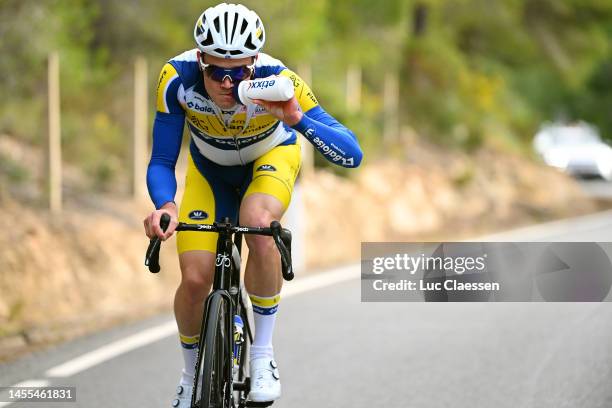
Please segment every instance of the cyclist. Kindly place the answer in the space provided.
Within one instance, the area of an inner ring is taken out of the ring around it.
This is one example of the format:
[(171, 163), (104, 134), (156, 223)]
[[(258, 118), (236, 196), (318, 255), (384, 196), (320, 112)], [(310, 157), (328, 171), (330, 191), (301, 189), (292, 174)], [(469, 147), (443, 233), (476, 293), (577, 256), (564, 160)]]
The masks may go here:
[[(295, 131), (300, 132), (329, 160), (345, 167), (358, 167), (363, 155), (354, 134), (323, 110), (307, 84), (280, 61), (260, 51), (265, 41), (265, 28), (257, 14), (241, 5), (223, 3), (205, 10), (197, 20), (194, 30), (196, 47), (169, 60), (162, 68), (157, 87), (157, 110), (153, 128), (153, 148), (147, 174), (148, 189), (156, 209), (145, 218), (144, 225), (148, 238), (157, 236), (165, 240), (171, 236), (178, 222), (210, 222), (227, 217), (244, 225), (267, 226), (274, 220), (280, 220), (289, 203), (301, 161), (300, 148)], [(244, 279), (254, 310), (255, 335), (250, 355), (251, 400), (258, 402), (273, 401), (280, 397), (281, 389), (278, 371), (273, 352), (272, 337), (282, 284), (279, 255), (271, 237), (246, 236), (249, 253)], [(181, 272), (181, 281), (174, 298), (174, 309), (185, 363), (172, 406), (189, 407), (190, 403), (204, 299), (210, 291), (214, 274), (216, 235), (181, 232), (176, 235)], [(285, 102), (256, 101), (245, 106), (237, 102), (234, 92), (240, 81), (266, 77), (283, 74), (292, 80), (296, 96)], [(185, 122), (191, 137), (184, 195), (179, 210), (175, 202), (176, 182), (174, 169), (178, 159)], [(163, 213), (169, 214), (172, 220), (166, 234), (159, 228), (159, 220)]]

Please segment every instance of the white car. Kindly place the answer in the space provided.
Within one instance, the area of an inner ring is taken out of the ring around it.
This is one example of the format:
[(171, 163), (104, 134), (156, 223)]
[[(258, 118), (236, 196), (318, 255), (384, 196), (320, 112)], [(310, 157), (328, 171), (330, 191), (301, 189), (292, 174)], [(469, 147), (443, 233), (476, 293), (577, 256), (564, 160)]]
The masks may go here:
[(602, 141), (597, 131), (594, 127), (582, 122), (578, 122), (574, 124), (555, 124), (543, 126), (536, 135), (533, 142), (534, 149), (540, 154), (546, 164), (564, 171), (574, 176), (585, 177), (599, 176), (607, 180), (612, 180), (612, 148)]

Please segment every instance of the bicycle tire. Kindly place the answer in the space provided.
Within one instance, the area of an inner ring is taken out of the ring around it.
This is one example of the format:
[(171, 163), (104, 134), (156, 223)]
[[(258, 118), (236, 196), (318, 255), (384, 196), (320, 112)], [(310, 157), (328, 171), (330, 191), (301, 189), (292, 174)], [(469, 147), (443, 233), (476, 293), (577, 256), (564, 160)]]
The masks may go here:
[(229, 396), (228, 389), (231, 372), (231, 352), (229, 348), (229, 338), (234, 332), (228, 332), (228, 300), (221, 293), (212, 293), (209, 301), (206, 316), (206, 325), (204, 333), (204, 348), (203, 359), (198, 379), (199, 385), (194, 392), (195, 408), (224, 408), (229, 407)]
[[(245, 300), (245, 290), (243, 286), (242, 289), (237, 308), (237, 312), (241, 317), (244, 323), (244, 333), (243, 335), (244, 341), (241, 347), (240, 359), (238, 362), (238, 371), (236, 376), (234, 376), (234, 380), (243, 383), (248, 380), (249, 374), (248, 359), (252, 337), (250, 331), (252, 326)], [(249, 390), (238, 390), (232, 389), (234, 399), (233, 403), (234, 407), (244, 407), (249, 393)]]

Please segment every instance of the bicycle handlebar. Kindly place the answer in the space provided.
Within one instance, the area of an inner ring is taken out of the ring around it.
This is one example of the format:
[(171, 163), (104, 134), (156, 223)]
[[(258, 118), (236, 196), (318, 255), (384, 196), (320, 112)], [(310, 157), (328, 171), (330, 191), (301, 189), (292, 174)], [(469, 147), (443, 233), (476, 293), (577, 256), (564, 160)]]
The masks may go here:
[[(145, 262), (145, 266), (148, 266), (151, 273), (157, 273), (160, 271), (159, 258), (159, 252), (161, 244), (161, 239), (158, 237), (154, 237), (156, 238), (151, 239), (148, 247), (146, 253)], [(164, 212), (161, 217), (160, 222), (160, 226), (163, 232), (165, 232), (169, 226), (170, 222), (170, 216)]]
[[(217, 232), (224, 231), (232, 233), (254, 234), (273, 237), (275, 243), (281, 256), (281, 262), (283, 278), (288, 281), (292, 280), (294, 276), (291, 257), (291, 242), (292, 238), (291, 233), (288, 229), (282, 228), (278, 221), (272, 221), (269, 228), (263, 227), (234, 226), (228, 223), (200, 224), (195, 224), (179, 223), (175, 231), (186, 231)], [(158, 236), (150, 240), (149, 246), (146, 252), (145, 265), (149, 267), (150, 272), (155, 273), (159, 272), (160, 268), (159, 263), (159, 253), (161, 241)], [(170, 216), (165, 213), (161, 215), (160, 226), (165, 233), (170, 223)]]

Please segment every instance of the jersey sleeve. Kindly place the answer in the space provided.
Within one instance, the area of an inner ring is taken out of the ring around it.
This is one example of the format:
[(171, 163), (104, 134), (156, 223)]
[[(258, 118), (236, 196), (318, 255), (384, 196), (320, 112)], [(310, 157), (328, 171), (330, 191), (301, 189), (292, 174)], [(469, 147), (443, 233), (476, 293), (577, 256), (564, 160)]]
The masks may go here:
[(353, 132), (343, 125), (321, 107), (311, 89), (298, 75), (290, 70), (286, 69), (279, 73), (292, 79), (297, 100), (304, 114), (300, 122), (292, 128), (303, 134), (328, 161), (347, 168), (354, 168), (360, 165), (363, 155), (357, 139)]
[(156, 108), (158, 112), (167, 113), (185, 113), (179, 101), (179, 89), (181, 85), (181, 80), (177, 71), (173, 65), (169, 63), (166, 63), (160, 73), (156, 93)]
[(166, 64), (162, 69), (158, 83), (156, 97), (156, 114), (153, 126), (153, 140), (152, 153), (147, 172), (147, 185), (150, 196), (157, 209), (161, 208), (165, 203), (174, 201), (177, 185), (174, 171), (179, 156), (185, 119), (185, 113), (178, 99), (178, 91), (182, 84), (179, 76), (172, 64)]

